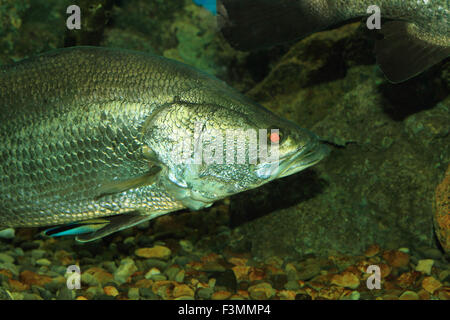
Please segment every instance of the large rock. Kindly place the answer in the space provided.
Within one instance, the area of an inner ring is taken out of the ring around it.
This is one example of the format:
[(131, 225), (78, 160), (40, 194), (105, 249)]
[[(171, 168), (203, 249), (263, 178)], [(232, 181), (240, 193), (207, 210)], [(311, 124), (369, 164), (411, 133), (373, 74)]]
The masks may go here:
[(450, 252), (450, 165), (449, 165), (446, 172), (445, 176), (442, 182), (437, 186), (435, 194), (434, 220), (436, 232), (438, 238), (442, 247), (446, 252)]
[[(293, 46), (263, 81), (249, 92), (252, 96), (277, 113), (317, 133), (333, 145), (330, 156), (312, 168), (255, 190), (231, 198), (232, 219), (242, 240), (248, 242), (254, 255), (266, 257), (274, 255), (291, 256), (309, 254), (327, 255), (334, 251), (357, 254), (374, 242), (386, 247), (436, 247), (433, 233), (432, 210), (434, 190), (450, 159), (449, 143), (450, 103), (448, 74), (449, 64), (444, 62), (416, 78), (399, 85), (389, 84), (374, 63), (371, 51), (372, 41), (357, 25), (348, 25), (339, 29), (315, 34)], [(370, 54), (372, 58), (363, 57), (361, 53)]]

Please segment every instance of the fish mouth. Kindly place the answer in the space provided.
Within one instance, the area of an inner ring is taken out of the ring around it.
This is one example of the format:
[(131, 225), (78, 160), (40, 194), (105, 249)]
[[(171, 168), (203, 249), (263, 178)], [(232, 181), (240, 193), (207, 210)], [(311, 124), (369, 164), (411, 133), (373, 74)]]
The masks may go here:
[(330, 149), (319, 141), (309, 146), (298, 151), (293, 154), (286, 157), (280, 161), (280, 168), (277, 178), (285, 177), (296, 173), (316, 164), (324, 158), (330, 153)]

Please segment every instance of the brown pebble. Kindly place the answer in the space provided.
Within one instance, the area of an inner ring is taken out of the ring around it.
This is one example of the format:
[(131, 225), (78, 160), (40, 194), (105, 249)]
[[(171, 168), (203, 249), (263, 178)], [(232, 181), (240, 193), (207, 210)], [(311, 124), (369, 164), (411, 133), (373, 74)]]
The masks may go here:
[(296, 294), (296, 292), (291, 290), (282, 290), (277, 293), (277, 294), (281, 301), (282, 300), (295, 300)]
[(97, 279), (100, 284), (105, 284), (108, 282), (113, 280), (113, 275), (105, 270), (101, 268), (97, 267), (92, 267), (83, 272), (86, 273), (91, 274), (93, 277)]
[(10, 279), (12, 279), (13, 275), (12, 272), (6, 269), (0, 269), (0, 274), (5, 276)]
[(115, 297), (115, 296), (119, 295), (119, 293), (117, 289), (113, 286), (105, 286), (103, 289), (106, 295)]
[(408, 288), (413, 286), (418, 278), (418, 277), (422, 274), (416, 271), (409, 271), (411, 272), (406, 272), (402, 274), (398, 277), (396, 281), (397, 285), (401, 287), (402, 288)]
[(264, 283), (259, 283), (248, 288), (248, 291), (252, 299), (265, 300), (269, 299), (275, 295), (276, 291), (277, 290), (273, 289), (270, 283), (262, 282)]
[(410, 291), (405, 291), (404, 294), (403, 292), (399, 298), (399, 300), (418, 300), (420, 299), (418, 294), (416, 292)]
[(247, 299), (249, 298), (249, 294), (247, 290), (237, 290), (237, 293), (244, 298)]
[(442, 283), (438, 280), (431, 276), (427, 277), (425, 277), (422, 282), (422, 287), (428, 292), (432, 294), (435, 293), (433, 292), (441, 287), (442, 287)]
[(228, 263), (229, 261), (230, 263), (235, 265), (236, 266), (245, 266), (247, 263), (248, 259), (243, 258), (231, 257), (233, 258), (228, 259)]
[(351, 272), (346, 272), (344, 271), (343, 273), (332, 276), (331, 283), (341, 287), (345, 287), (353, 289), (355, 289), (359, 286), (360, 282), (360, 281), (356, 275)]
[(242, 266), (238, 265), (233, 267), (232, 268), (232, 269), (235, 275), (237, 281), (239, 281), (248, 280), (249, 278), (250, 267), (248, 266)]
[(441, 300), (450, 300), (450, 287), (443, 287), (445, 288), (440, 288), (438, 291), (438, 298)]
[(184, 296), (193, 297), (194, 295), (194, 290), (187, 285), (185, 284), (177, 284), (173, 290), (172, 294), (175, 298)]
[(254, 268), (252, 267), (250, 272), (249, 275), (249, 279), (252, 283), (252, 281), (263, 280), (265, 279), (265, 275), (264, 270), (263, 270), (259, 268)]
[(392, 270), (392, 268), (388, 265), (384, 263), (377, 264), (380, 268), (381, 277), (384, 278), (388, 277), (390, 274)]
[(371, 244), (364, 253), (366, 257), (372, 257), (376, 255), (380, 252), (380, 247), (376, 244)]
[(342, 287), (337, 287), (334, 286), (330, 287), (321, 289), (318, 293), (319, 297), (321, 297), (328, 300), (338, 300), (344, 292), (345, 289)]
[(11, 290), (16, 291), (25, 291), (29, 289), (31, 287), (27, 284), (25, 284), (17, 280), (11, 279), (9, 279), (8, 282), (11, 289)]
[(73, 260), (72, 254), (64, 250), (60, 250), (55, 252), (55, 258), (59, 261), (60, 261), (62, 265), (67, 266), (65, 265), (70, 265), (74, 263), (74, 258)]
[(214, 300), (225, 300), (231, 297), (231, 292), (225, 291), (218, 291), (213, 293), (211, 299)]
[(431, 296), (430, 295), (426, 290), (422, 289), (421, 289), (417, 292), (419, 297), (422, 300), (430, 300)]
[(151, 248), (140, 248), (135, 251), (136, 256), (143, 258), (156, 258), (165, 260), (169, 258), (171, 254), (171, 250), (168, 248), (164, 246), (157, 245)]
[(396, 295), (392, 294), (388, 294), (390, 293), (386, 294), (382, 296), (383, 300), (397, 300), (399, 299)]
[(42, 287), (47, 283), (51, 282), (53, 278), (44, 275), (40, 275), (31, 271), (27, 270), (25, 270), (21, 272), (19, 277), (21, 282), (22, 282), (29, 285), (37, 285)]
[(214, 253), (211, 253), (202, 257), (201, 258), (202, 262), (206, 263), (209, 262), (215, 262), (220, 259), (222, 258), (222, 256), (218, 254)]
[(434, 221), (435, 231), (436, 235), (442, 246), (445, 252), (450, 252), (450, 203), (449, 199), (450, 189), (450, 164), (449, 164), (446, 171), (445, 176), (441, 183), (437, 186), (435, 190), (434, 213)]
[(388, 250), (383, 253), (383, 257), (389, 264), (390, 265), (394, 267), (404, 267), (408, 266), (409, 260), (409, 255), (406, 253), (396, 250)]
[(154, 281), (149, 279), (143, 279), (136, 281), (136, 283), (134, 285), (135, 287), (140, 288), (149, 288), (153, 286)]

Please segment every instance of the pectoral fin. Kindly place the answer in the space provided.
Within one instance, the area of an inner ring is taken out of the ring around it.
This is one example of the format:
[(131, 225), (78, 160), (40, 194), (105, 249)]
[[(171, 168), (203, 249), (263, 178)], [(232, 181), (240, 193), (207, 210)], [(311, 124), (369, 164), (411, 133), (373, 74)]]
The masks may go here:
[(158, 215), (142, 215), (137, 212), (133, 212), (120, 215), (108, 217), (100, 219), (95, 219), (71, 223), (67, 225), (59, 226), (46, 230), (42, 233), (47, 236), (54, 237), (72, 235), (76, 235), (76, 240), (80, 242), (87, 242), (99, 239), (113, 233), (136, 225), (145, 221), (156, 217)]
[(107, 195), (123, 192), (132, 189), (141, 187), (147, 185), (151, 185), (157, 180), (158, 174), (161, 170), (161, 167), (157, 166), (153, 166), (147, 173), (141, 176), (133, 178), (126, 180), (111, 181), (107, 182), (101, 184), (100, 188), (98, 190), (98, 195), (95, 200), (97, 200)]
[(395, 21), (386, 23), (382, 26), (381, 31), (383, 39), (376, 41), (375, 50), (378, 64), (389, 80), (394, 83), (402, 82), (419, 74), (435, 64), (441, 61), (450, 55), (450, 51), (449, 40), (423, 31), (413, 24), (404, 22)]

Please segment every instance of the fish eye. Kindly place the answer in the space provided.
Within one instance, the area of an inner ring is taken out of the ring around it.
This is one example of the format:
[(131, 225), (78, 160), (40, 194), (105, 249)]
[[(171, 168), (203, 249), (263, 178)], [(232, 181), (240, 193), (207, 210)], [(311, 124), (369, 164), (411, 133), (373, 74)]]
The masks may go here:
[(268, 133), (267, 132), (268, 143), (282, 143), (283, 139), (283, 133), (278, 129), (270, 129)]

